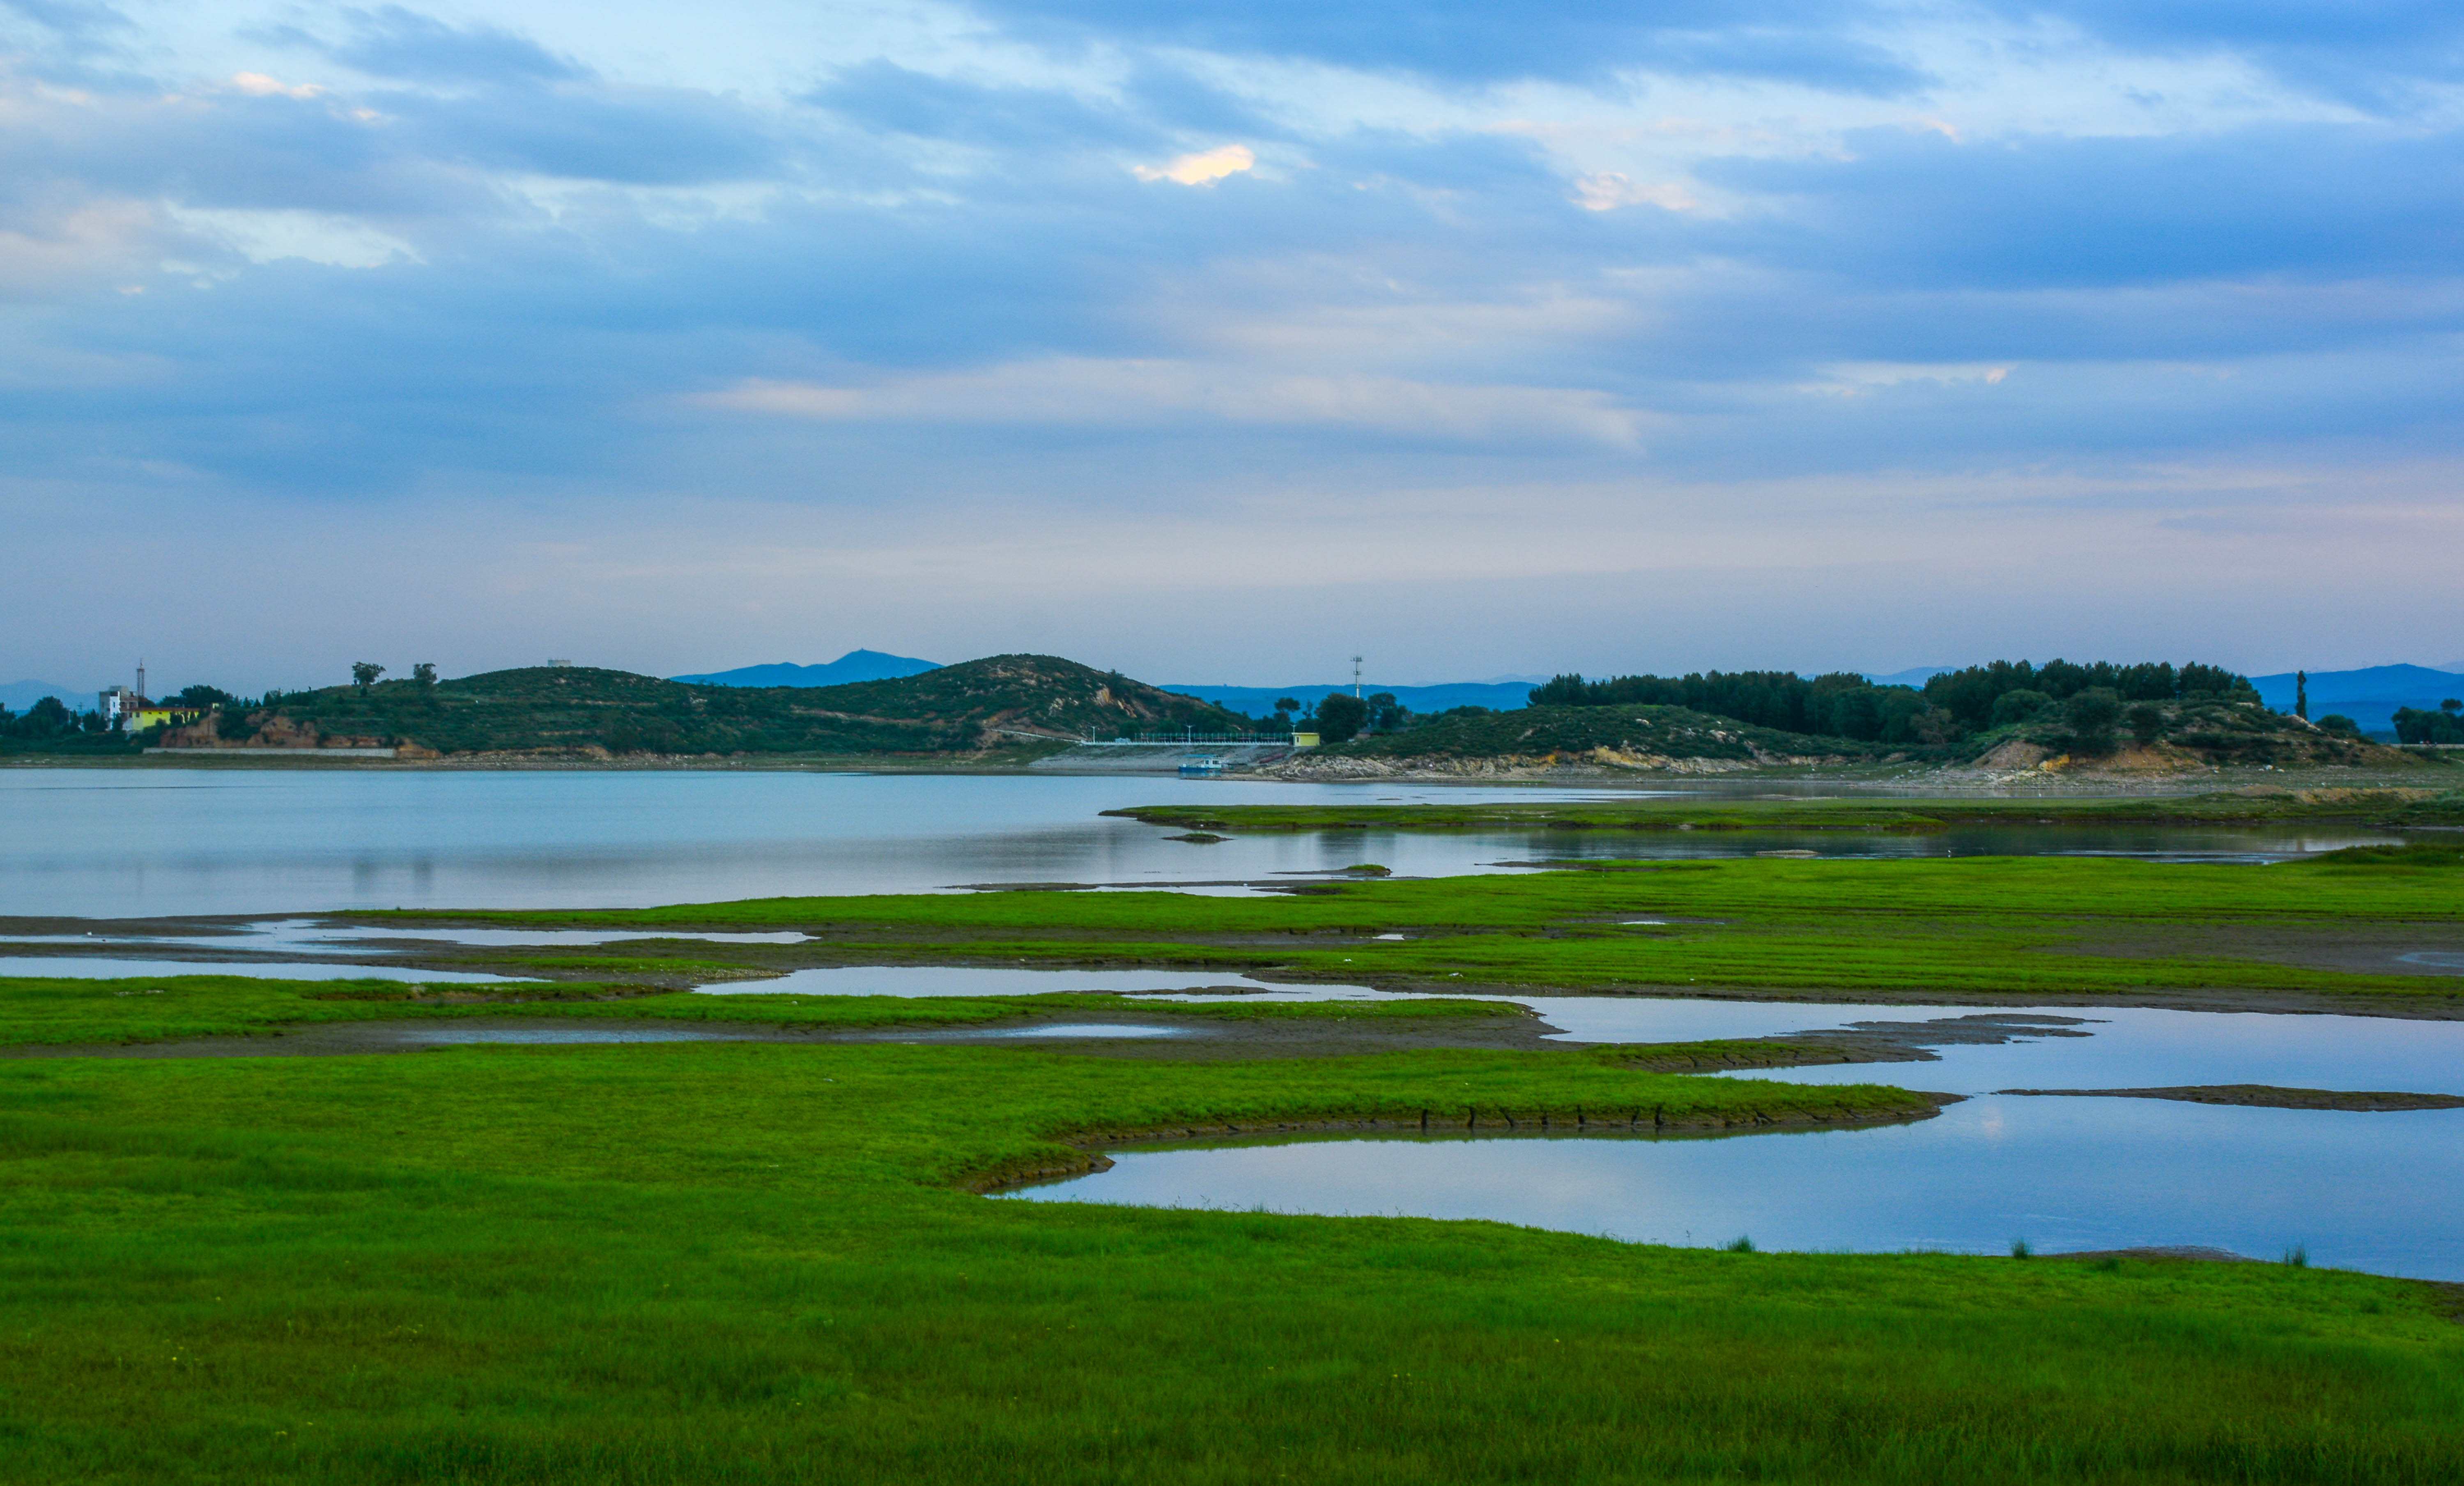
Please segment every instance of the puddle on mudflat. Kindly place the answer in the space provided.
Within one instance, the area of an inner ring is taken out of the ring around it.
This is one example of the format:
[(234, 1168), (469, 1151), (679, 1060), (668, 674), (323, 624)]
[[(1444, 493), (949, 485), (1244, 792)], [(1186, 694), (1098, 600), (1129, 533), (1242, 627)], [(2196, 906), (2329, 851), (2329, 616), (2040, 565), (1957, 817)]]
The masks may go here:
[(407, 1043), (434, 1044), (595, 1044), (750, 1040), (741, 1033), (683, 1028), (641, 1027), (583, 1027), (542, 1029), (518, 1029), (450, 1026), (405, 1028), (397, 1039)]
[(1747, 1235), (1764, 1250), (2004, 1253), (2019, 1238), (2043, 1253), (2201, 1244), (2270, 1259), (2303, 1245), (2312, 1263), (2429, 1278), (2464, 1279), (2464, 1111), (2362, 1113), (2180, 1104), (2142, 1100), (1984, 1098), (1911, 1125), (1688, 1139), (1548, 1137), (1340, 1138), (1112, 1152), (1110, 1170), (1005, 1195), (1018, 1199), (1319, 1213), (1482, 1219), (1656, 1243), (1711, 1246)]
[(191, 962), (76, 956), (54, 958), (0, 957), (0, 977), (116, 978), (215, 975), (295, 980), (367, 979), (417, 983), (538, 984), (516, 977), (479, 972), (401, 969), (350, 964), (236, 961)]
[(418, 952), (429, 947), (585, 947), (660, 939), (684, 940), (699, 943), (798, 944), (810, 937), (802, 931), (717, 932), (448, 929), (334, 926), (297, 919), (252, 923), (227, 932), (184, 934), (98, 933), (26, 936), (0, 941), (7, 947), (51, 945), (207, 948), (244, 953), (290, 953), (338, 950), (358, 952), (384, 952), (398, 943), (403, 952)]
[(1359, 986), (1293, 988), (1274, 985), (1228, 971), (1067, 971), (957, 967), (832, 967), (800, 970), (773, 978), (696, 987), (696, 994), (718, 995), (803, 994), (923, 997), (1013, 995), (1067, 993), (1111, 994), (1190, 993), (1211, 988), (1249, 996), (1298, 993), (1289, 998), (1375, 997), (1380, 994)]
[(2464, 951), (2415, 951), (2396, 956), (2399, 962), (2431, 971), (2453, 971), (2464, 972)]
[(1026, 1028), (999, 1030), (980, 1034), (987, 1037), (1020, 1038), (1169, 1038), (1194, 1035), (1199, 1029), (1156, 1026), (1110, 1024), (1050, 1024)]

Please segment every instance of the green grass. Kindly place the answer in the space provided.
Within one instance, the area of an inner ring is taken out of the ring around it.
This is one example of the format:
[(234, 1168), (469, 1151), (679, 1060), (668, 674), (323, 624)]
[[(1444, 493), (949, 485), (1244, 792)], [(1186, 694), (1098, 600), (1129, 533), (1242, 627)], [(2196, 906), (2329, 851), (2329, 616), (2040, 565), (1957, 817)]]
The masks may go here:
[(1559, 1481), (2431, 1483), (2464, 1477), (2464, 1334), (2428, 1287), (2309, 1268), (1683, 1252), (1484, 1224), (999, 1203), (963, 1190), (983, 1174), (1074, 1165), (1062, 1134), (1200, 1123), (1399, 1115), (1435, 1104), (1535, 1109), (1689, 1101), (1727, 1111), (1891, 1095), (1627, 1073), (1575, 1054), (1432, 1053), (1264, 1064), (1153, 1063), (960, 1048), (705, 1046), (465, 1050), (381, 1058), (0, 1062), (0, 1478), (12, 1482)]
[(2464, 986), (2456, 976), (2359, 972), (2280, 963), (2264, 956), (2275, 940), (2322, 947), (2360, 933), (2400, 939), (2416, 925), (2451, 926), (2464, 919), (2464, 878), (2452, 846), (2363, 850), (2272, 866), (2040, 857), (1702, 861), (1592, 863), (1580, 870), (1443, 880), (1340, 882), (1305, 895), (1225, 898), (1169, 893), (931, 895), (764, 900), (626, 910), (377, 914), (381, 918), (605, 927), (800, 928), (817, 936), (822, 951), (851, 962), (1158, 965), (1287, 971), (1309, 978), (1400, 985), (1777, 989), (1807, 994), (1925, 991), (1982, 996), (2099, 995), (2177, 991), (2456, 998)]

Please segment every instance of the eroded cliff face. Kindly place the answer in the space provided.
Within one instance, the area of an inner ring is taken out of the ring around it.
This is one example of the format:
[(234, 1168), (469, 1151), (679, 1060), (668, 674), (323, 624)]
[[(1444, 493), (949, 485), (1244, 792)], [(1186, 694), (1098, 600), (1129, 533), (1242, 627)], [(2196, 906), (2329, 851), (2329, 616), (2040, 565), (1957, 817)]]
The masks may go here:
[(197, 722), (165, 732), (158, 746), (170, 749), (298, 751), (336, 748), (394, 748), (398, 757), (436, 757), (436, 752), (409, 741), (374, 735), (323, 733), (313, 720), (301, 721), (277, 713), (257, 712), (249, 717), (250, 730), (244, 737), (233, 739), (222, 736), (221, 714), (209, 711)]

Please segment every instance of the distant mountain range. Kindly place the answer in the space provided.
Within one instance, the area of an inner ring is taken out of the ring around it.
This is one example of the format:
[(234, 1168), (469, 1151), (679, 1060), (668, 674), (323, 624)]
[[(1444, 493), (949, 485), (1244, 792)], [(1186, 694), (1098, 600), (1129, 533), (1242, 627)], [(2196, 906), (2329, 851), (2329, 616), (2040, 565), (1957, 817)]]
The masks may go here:
[(57, 683), (35, 680), (27, 680), (0, 686), (0, 704), (14, 712), (22, 712), (46, 696), (56, 696), (74, 711), (92, 710), (97, 704), (96, 698), (99, 688), (76, 688)]
[[(1526, 707), (1530, 689), (1548, 678), (1445, 684), (1415, 687), (1363, 681), (1360, 688), (1363, 697), (1391, 692), (1401, 705), (1415, 712), (1437, 712), (1463, 706), (1479, 706), (1501, 711)], [(1297, 699), (1307, 710), (1328, 694), (1352, 691), (1352, 685), (1345, 683), (1260, 688), (1199, 684), (1165, 684), (1163, 690), (1200, 698), (1215, 705), (1261, 717), (1272, 712), (1278, 698)]]
[(1921, 667), (1887, 674), (1862, 673), (1867, 681), (1878, 686), (1904, 686), (1921, 688), (1933, 676), (1959, 669), (1955, 667)]
[[(2332, 712), (2351, 716), (2365, 733), (2392, 734), (2392, 711), (2403, 707), (2434, 710), (2442, 699), (2464, 694), (2464, 676), (2453, 671), (2411, 665), (2391, 665), (2347, 670), (2310, 672), (2308, 682), (2309, 715), (2314, 721)], [(2264, 703), (2280, 712), (2292, 710), (2298, 689), (2295, 672), (2251, 677)]]
[(685, 683), (758, 688), (783, 687), (812, 688), (903, 678), (941, 668), (940, 663), (859, 648), (825, 665), (802, 665), (783, 663), (747, 667), (721, 672), (675, 676), (668, 679)]

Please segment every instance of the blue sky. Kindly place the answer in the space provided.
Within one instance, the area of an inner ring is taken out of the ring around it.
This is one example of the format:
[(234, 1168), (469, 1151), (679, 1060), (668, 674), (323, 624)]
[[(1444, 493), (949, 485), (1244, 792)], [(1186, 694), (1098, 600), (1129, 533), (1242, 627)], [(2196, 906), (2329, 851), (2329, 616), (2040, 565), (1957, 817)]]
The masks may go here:
[(355, 658), (462, 672), (561, 656), (659, 673), (833, 656), (857, 645), (940, 658), (1047, 649), (1159, 679), (1332, 677), (1356, 649), (1388, 680), (1742, 665), (1883, 669), (2007, 654), (2205, 657), (2256, 671), (2453, 658), (2464, 263), (2464, 11), (2451, 4), (2074, 0), (2070, 3), (1259, 4), (1229, 8), (1058, 0), (961, 4), (364, 5), (0, 0), (0, 491), (11, 580), (0, 589), (0, 676), (211, 678), (240, 688), (338, 681)]

